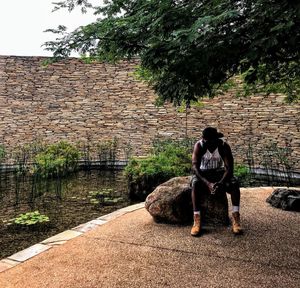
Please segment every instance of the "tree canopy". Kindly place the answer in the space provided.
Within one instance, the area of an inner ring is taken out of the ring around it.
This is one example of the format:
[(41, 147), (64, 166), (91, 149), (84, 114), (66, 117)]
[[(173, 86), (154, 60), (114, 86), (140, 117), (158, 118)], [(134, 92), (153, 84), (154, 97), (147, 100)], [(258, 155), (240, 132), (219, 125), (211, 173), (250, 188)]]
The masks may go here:
[(204, 96), (213, 96), (222, 84), (235, 75), (241, 74), (250, 88), (264, 88), (286, 93), (289, 101), (298, 101), (300, 92), (300, 2), (293, 0), (199, 0), (104, 0), (104, 4), (95, 7), (89, 4), (88, 0), (69, 0), (56, 3), (55, 9), (66, 8), (71, 10), (80, 5), (84, 13), (86, 9), (94, 9), (95, 14), (99, 16), (96, 22), (78, 28), (68, 34), (64, 26), (47, 30), (60, 34), (56, 40), (45, 43), (46, 49), (53, 52), (54, 60), (68, 57), (72, 51), (77, 51), (92, 60), (113, 61), (138, 57), (140, 61), (139, 75), (148, 81), (154, 89), (162, 102), (169, 101), (178, 104), (184, 101), (189, 102)]

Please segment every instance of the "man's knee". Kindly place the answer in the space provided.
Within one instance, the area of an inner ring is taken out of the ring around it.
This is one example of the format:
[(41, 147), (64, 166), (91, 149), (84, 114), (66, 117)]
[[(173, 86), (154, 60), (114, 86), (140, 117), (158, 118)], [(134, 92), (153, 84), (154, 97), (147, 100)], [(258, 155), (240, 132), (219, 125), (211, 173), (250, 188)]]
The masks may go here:
[(193, 175), (190, 182), (190, 188), (191, 186), (192, 190), (195, 190), (197, 188), (199, 181), (199, 180), (196, 175)]

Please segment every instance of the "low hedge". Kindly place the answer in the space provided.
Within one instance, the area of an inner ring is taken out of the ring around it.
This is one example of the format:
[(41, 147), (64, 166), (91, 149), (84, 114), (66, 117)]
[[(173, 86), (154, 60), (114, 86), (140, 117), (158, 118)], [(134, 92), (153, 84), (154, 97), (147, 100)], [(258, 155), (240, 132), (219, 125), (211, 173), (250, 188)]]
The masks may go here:
[(146, 157), (132, 157), (125, 169), (125, 174), (128, 180), (129, 191), (131, 198), (136, 198), (140, 200), (144, 200), (148, 194), (152, 192), (155, 187), (173, 177), (187, 175), (191, 173), (191, 148), (183, 143), (177, 141), (171, 142), (167, 142), (162, 144), (159, 149), (155, 146), (151, 154)]

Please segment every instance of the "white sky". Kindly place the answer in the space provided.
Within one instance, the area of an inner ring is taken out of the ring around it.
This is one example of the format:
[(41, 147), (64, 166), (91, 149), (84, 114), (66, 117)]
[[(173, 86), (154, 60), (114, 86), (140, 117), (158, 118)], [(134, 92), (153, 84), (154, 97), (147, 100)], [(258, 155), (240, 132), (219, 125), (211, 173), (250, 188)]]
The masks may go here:
[[(65, 9), (51, 12), (54, 7), (51, 3), (54, 2), (60, 2), (64, 0), (0, 0), (0, 55), (33, 56), (51, 56), (51, 52), (45, 50), (41, 46), (44, 42), (53, 40), (59, 35), (55, 35), (49, 32), (45, 33), (44, 30), (51, 28), (57, 28), (58, 25), (62, 25), (67, 26), (69, 32), (71, 31), (79, 26), (88, 24), (96, 20), (97, 17), (92, 14), (92, 12), (82, 15), (79, 7), (70, 13)], [(95, 5), (101, 3), (101, 0), (94, 0), (89, 1)]]

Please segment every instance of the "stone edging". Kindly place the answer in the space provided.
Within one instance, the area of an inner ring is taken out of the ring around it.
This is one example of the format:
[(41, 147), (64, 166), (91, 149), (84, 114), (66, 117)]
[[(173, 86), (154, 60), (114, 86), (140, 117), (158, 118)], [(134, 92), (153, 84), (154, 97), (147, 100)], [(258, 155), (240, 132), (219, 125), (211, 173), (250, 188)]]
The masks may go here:
[(47, 239), (43, 240), (43, 241), (1, 260), (0, 263), (0, 273), (17, 265), (22, 263), (35, 256), (42, 253), (47, 250), (53, 247), (61, 245), (72, 239), (98, 227), (127, 213), (132, 212), (139, 209), (144, 208), (144, 202), (136, 204), (122, 208), (111, 213), (101, 216), (100, 217), (66, 231), (62, 232)]

